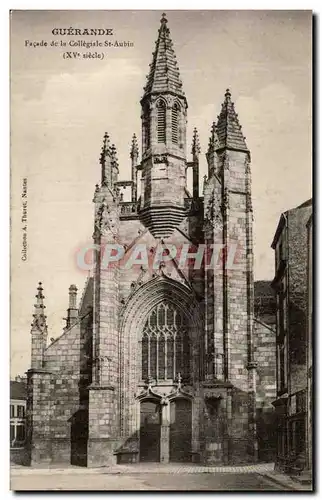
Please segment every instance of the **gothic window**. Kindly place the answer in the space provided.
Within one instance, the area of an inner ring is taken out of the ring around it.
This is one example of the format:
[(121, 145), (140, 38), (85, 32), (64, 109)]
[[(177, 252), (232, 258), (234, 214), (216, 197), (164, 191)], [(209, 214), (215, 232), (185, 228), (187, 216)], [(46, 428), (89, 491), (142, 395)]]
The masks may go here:
[(170, 304), (163, 302), (155, 307), (150, 313), (145, 324), (141, 341), (142, 365), (142, 380), (150, 378), (157, 380), (175, 379), (180, 372), (183, 379), (189, 379), (190, 375), (190, 363), (191, 353), (187, 323), (185, 318), (180, 311)]
[(165, 143), (166, 141), (166, 107), (165, 103), (162, 100), (158, 102), (157, 107), (157, 137), (158, 143)]
[(179, 134), (179, 107), (177, 103), (175, 103), (172, 109), (172, 142), (176, 144), (178, 144)]

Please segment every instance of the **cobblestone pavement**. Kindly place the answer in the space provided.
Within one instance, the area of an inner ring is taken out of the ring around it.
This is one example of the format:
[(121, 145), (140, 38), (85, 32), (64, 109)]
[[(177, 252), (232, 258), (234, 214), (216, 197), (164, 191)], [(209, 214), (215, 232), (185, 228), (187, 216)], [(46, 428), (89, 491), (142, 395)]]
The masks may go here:
[(47, 467), (38, 468), (24, 467), (12, 467), (11, 472), (12, 475), (56, 474), (69, 474), (72, 472), (75, 474), (134, 474), (190, 474), (236, 473), (240, 474), (251, 473), (264, 473), (274, 471), (274, 463), (262, 464), (258, 464), (239, 466), (206, 466), (194, 464), (173, 464), (139, 463), (128, 465), (117, 465), (108, 467), (92, 468), (85, 469), (78, 467), (60, 467), (58, 466), (49, 468)]
[(155, 490), (175, 491), (182, 490), (188, 491), (197, 490), (220, 491), (280, 491), (289, 489), (273, 482), (259, 474), (253, 473), (216, 473), (212, 474), (198, 473), (193, 474), (181, 473), (176, 474), (166, 473), (161, 474), (155, 473), (113, 474), (97, 473), (94, 477), (83, 472), (82, 476), (70, 469), (69, 474), (36, 474), (25, 475), (13, 474), (11, 478), (11, 489), (17, 491), (54, 490), (85, 491), (124, 491)]

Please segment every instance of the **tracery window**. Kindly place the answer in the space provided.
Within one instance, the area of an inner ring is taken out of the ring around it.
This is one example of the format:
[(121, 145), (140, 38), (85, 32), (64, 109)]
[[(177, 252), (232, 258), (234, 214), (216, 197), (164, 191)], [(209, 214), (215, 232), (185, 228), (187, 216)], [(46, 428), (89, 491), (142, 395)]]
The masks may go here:
[(144, 327), (141, 341), (142, 355), (142, 379), (145, 380), (149, 378), (160, 380), (175, 379), (180, 372), (183, 379), (190, 379), (190, 364), (191, 352), (186, 317), (174, 306), (166, 302), (160, 302), (150, 313), (147, 319)]
[(179, 134), (179, 107), (177, 103), (175, 103), (172, 109), (172, 142), (176, 144), (178, 144)]
[(160, 100), (157, 104), (157, 137), (158, 143), (165, 143), (166, 141), (166, 106), (164, 102), (165, 101)]

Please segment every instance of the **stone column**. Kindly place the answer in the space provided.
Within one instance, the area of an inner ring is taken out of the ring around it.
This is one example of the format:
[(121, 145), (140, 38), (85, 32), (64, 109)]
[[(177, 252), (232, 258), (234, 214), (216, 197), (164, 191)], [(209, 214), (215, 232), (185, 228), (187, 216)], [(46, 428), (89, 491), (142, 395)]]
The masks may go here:
[(169, 458), (170, 424), (170, 406), (168, 402), (161, 402), (162, 413), (161, 414), (161, 419), (160, 442), (160, 463), (169, 463)]

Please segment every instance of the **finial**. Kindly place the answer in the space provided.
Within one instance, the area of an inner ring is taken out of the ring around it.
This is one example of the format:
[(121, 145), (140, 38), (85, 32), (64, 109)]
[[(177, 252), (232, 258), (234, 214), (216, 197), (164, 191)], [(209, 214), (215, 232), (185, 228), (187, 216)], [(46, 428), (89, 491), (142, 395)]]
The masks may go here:
[(168, 22), (166, 18), (166, 14), (164, 12), (161, 17), (161, 20), (160, 21), (162, 25), (164, 25)]
[(43, 293), (42, 293), (43, 291), (42, 282), (39, 282), (38, 285), (37, 289), (37, 293), (36, 298), (41, 299), (45, 298), (44, 297)]
[(226, 88), (225, 97), (225, 101), (227, 102), (231, 100), (231, 93), (229, 87), (227, 90)]

